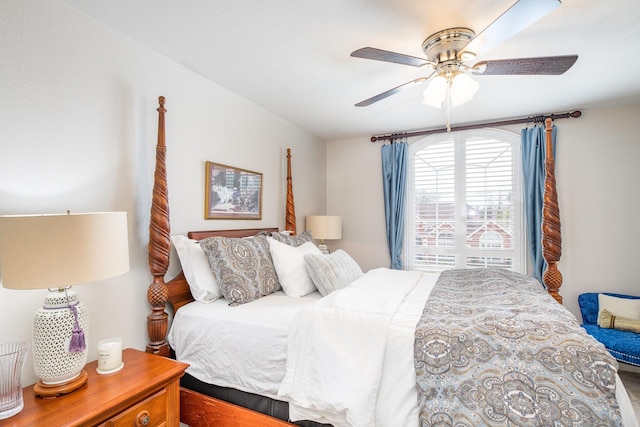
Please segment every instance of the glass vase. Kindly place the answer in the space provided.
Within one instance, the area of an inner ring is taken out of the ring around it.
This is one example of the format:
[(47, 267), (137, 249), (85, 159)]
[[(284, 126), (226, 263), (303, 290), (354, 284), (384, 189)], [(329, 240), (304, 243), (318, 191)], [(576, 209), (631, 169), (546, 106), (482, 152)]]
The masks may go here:
[(0, 343), (0, 420), (10, 417), (18, 413), (23, 409), (24, 405), (21, 381), (21, 375), (24, 363), (29, 347), (28, 342), (10, 342), (6, 343)]

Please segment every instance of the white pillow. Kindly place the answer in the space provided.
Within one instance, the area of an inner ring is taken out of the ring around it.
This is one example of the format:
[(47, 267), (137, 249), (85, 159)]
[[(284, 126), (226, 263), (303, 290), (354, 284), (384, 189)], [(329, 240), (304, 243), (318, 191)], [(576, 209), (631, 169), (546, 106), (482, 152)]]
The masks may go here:
[(607, 310), (611, 314), (617, 317), (621, 317), (634, 320), (640, 320), (640, 299), (632, 299), (616, 297), (602, 294), (598, 294), (599, 312), (599, 317), (603, 310)]
[(322, 296), (325, 296), (334, 291), (345, 287), (364, 274), (355, 260), (344, 251), (340, 249), (328, 255), (305, 255), (306, 267), (310, 277)]
[(284, 292), (287, 296), (296, 298), (301, 297), (315, 291), (316, 288), (306, 269), (304, 258), (305, 254), (323, 254), (320, 250), (314, 243), (310, 242), (303, 243), (299, 246), (292, 246), (269, 237), (270, 252), (279, 282)]
[(186, 279), (195, 300), (204, 303), (209, 303), (221, 297), (222, 294), (213, 274), (205, 253), (197, 241), (182, 235), (174, 235), (171, 239), (178, 255)]

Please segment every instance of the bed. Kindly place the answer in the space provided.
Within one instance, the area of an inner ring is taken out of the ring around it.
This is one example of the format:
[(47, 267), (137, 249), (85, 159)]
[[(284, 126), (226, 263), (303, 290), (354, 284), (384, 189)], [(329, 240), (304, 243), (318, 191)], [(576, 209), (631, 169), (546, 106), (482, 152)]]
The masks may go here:
[[(556, 267), (559, 255), (557, 207), (547, 212), (547, 254), (550, 270), (546, 289), (530, 277), (497, 269), (454, 270), (434, 276), (414, 271), (401, 271), (381, 268), (363, 272), (348, 254), (338, 250), (328, 256), (314, 253), (307, 233), (295, 234), (295, 222), (286, 221), (287, 234), (274, 228), (191, 232), (180, 239), (202, 263), (204, 258), (214, 269), (223, 297), (209, 293), (194, 284), (195, 270), (179, 255), (184, 270), (173, 279), (165, 282), (173, 238), (177, 250), (181, 246), (170, 232), (165, 160), (164, 99), (159, 99), (158, 144), (150, 226), (149, 265), (153, 280), (146, 293), (152, 312), (147, 316), (148, 352), (190, 363), (181, 388), (181, 421), (191, 426), (303, 426), (334, 425), (375, 426), (572, 425), (638, 425), (626, 392), (616, 373), (617, 364), (602, 345), (588, 336), (575, 319), (559, 302), (560, 275)], [(274, 267), (247, 290), (221, 273), (236, 274), (241, 267), (224, 257), (230, 245), (240, 245), (242, 254), (254, 251), (251, 260), (271, 258)], [(291, 189), (291, 156), (287, 155), (287, 218), (295, 217)], [(165, 309), (171, 305), (172, 321)]]

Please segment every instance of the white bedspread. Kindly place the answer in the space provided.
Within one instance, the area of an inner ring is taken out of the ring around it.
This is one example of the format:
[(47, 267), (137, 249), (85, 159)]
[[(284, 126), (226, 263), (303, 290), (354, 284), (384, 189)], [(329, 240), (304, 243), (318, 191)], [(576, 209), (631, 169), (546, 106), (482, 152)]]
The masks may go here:
[[(406, 346), (390, 333), (396, 314), (423, 277), (422, 273), (376, 268), (344, 289), (334, 292), (312, 305), (301, 310), (290, 330), (287, 365), (287, 372), (280, 388), (279, 395), (289, 400), (291, 421), (308, 419), (340, 426), (376, 426), (376, 410), (385, 357), (392, 358), (399, 355)], [(417, 318), (407, 325), (412, 335)], [(392, 342), (391, 354), (385, 354), (388, 340)], [(387, 402), (383, 404), (397, 414), (397, 410)], [(410, 344), (408, 353), (411, 361), (413, 352)], [(411, 401), (414, 407), (416, 400), (415, 392)], [(393, 419), (393, 425), (398, 426), (398, 419)], [(408, 320), (403, 315), (397, 321)], [(415, 375), (407, 375), (413, 379), (415, 385)], [(399, 324), (396, 328), (406, 329)]]

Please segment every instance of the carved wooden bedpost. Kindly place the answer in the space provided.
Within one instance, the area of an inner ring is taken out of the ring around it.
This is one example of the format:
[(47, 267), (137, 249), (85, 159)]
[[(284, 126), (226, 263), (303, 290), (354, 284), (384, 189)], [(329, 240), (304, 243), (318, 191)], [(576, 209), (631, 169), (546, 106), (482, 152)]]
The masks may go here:
[(542, 214), (542, 236), (543, 256), (547, 264), (547, 268), (543, 274), (543, 282), (547, 288), (548, 293), (552, 295), (561, 305), (563, 297), (559, 295), (559, 290), (562, 284), (562, 276), (557, 267), (561, 254), (561, 232), (560, 219), (555, 177), (555, 163), (553, 154), (552, 137), (552, 120), (548, 117), (545, 121), (546, 147), (544, 200)]
[(285, 230), (290, 230), (294, 236), (297, 232), (296, 227), (296, 221), (294, 200), (293, 193), (292, 184), (291, 161), (291, 149), (287, 148), (287, 177), (286, 179), (287, 183), (286, 206), (286, 219)]
[(166, 110), (164, 106), (165, 98), (161, 96), (159, 100), (159, 106), (158, 137), (156, 151), (156, 160), (149, 232), (150, 236), (149, 243), (149, 267), (154, 281), (148, 286), (147, 297), (148, 301), (151, 306), (151, 312), (147, 317), (147, 325), (149, 340), (145, 351), (169, 357), (170, 351), (165, 338), (168, 330), (168, 316), (164, 309), (168, 298), (168, 291), (164, 279), (169, 264), (170, 244), (170, 232), (167, 181), (166, 176), (165, 116)]

